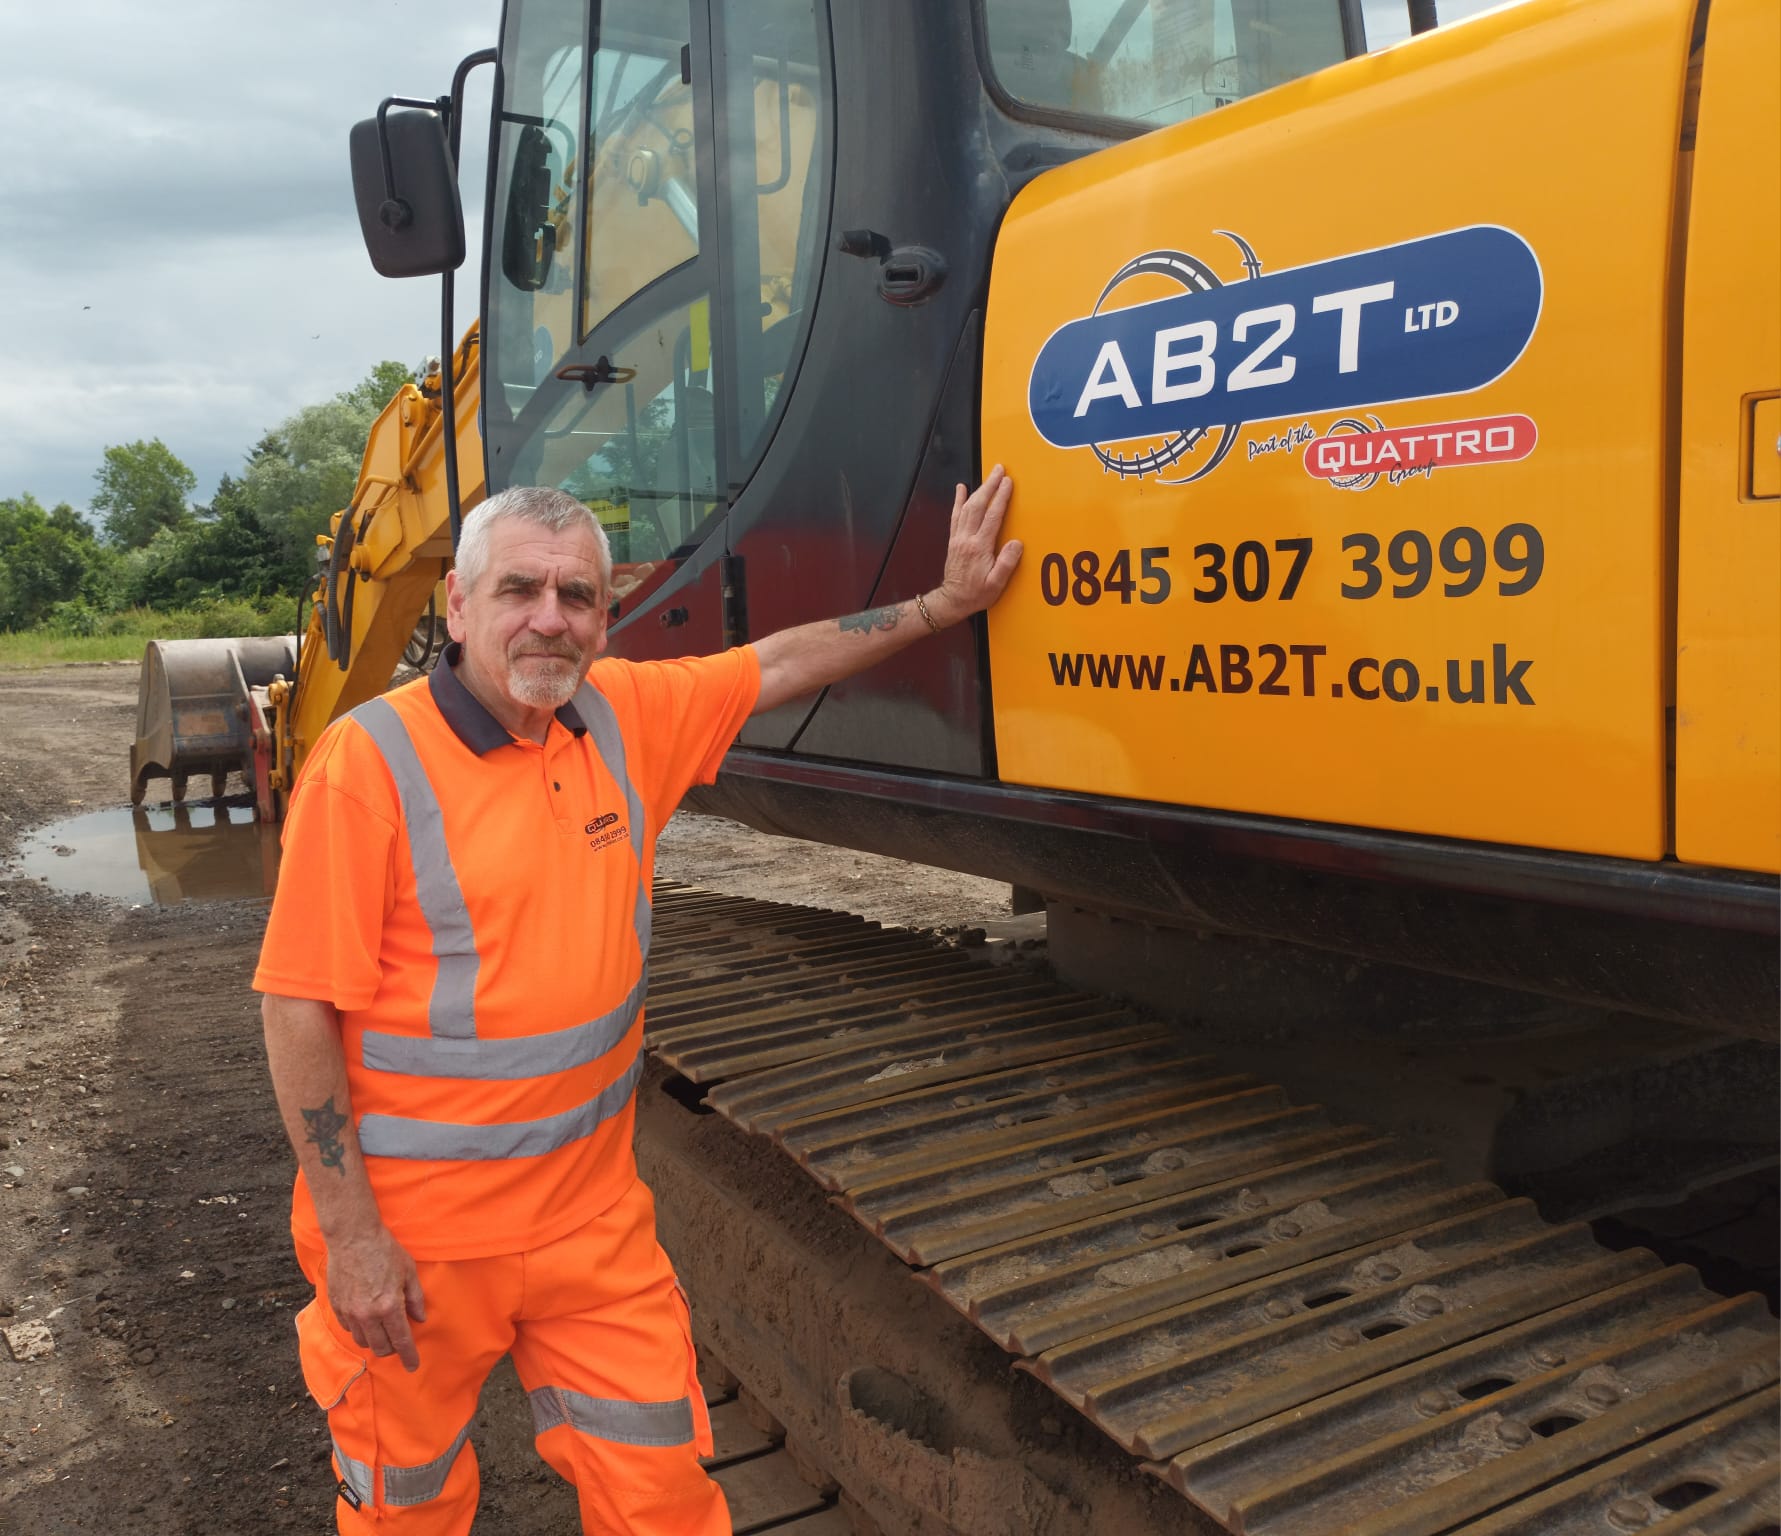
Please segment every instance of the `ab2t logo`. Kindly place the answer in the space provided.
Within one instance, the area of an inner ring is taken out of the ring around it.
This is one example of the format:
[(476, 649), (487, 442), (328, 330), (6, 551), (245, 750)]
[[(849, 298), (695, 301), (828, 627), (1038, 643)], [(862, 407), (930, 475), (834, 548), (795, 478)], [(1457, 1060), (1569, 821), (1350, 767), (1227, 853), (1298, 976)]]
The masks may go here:
[(1244, 424), (1468, 393), (1491, 383), (1515, 365), (1533, 335), (1543, 304), (1543, 279), (1536, 256), (1520, 235), (1499, 226), (1475, 226), (1264, 275), (1261, 260), (1241, 236), (1220, 230), (1240, 251), (1246, 278), (1226, 285), (1202, 260), (1182, 252), (1154, 250), (1125, 264), (1105, 286), (1090, 316), (1062, 325), (1042, 346), (1029, 381), (1029, 410), (1039, 433), (1057, 448), (1089, 447), (1108, 471), (1182, 485), (1200, 479), (1221, 464)]

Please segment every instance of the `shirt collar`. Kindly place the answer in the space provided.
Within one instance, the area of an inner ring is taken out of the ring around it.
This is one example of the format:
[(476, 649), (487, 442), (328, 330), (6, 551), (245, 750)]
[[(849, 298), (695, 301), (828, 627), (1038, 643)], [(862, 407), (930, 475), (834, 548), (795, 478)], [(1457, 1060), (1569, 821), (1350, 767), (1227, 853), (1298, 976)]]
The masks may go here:
[[(430, 695), (444, 719), (465, 746), (478, 756), (484, 756), (501, 746), (513, 744), (515, 739), (458, 678), (456, 671), (462, 656), (462, 644), (452, 640), (445, 646), (429, 680)], [(584, 735), (588, 727), (572, 699), (555, 712), (556, 720), (577, 737)]]

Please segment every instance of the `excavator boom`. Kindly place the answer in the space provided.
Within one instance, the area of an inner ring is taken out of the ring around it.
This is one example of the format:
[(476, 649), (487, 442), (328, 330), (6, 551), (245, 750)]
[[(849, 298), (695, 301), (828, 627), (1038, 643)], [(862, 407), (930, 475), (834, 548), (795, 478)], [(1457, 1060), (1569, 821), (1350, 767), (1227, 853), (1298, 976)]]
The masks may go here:
[[(141, 804), (150, 780), (169, 778), (174, 801), (184, 799), (190, 779), (209, 774), (212, 795), (222, 795), (230, 772), (240, 773), (264, 821), (277, 821), (308, 752), (330, 722), (386, 688), (451, 559), (440, 375), (432, 370), (421, 383), (403, 386), (371, 428), (352, 502), (332, 519), (329, 535), (318, 536), (318, 577), (302, 636), (150, 642), (139, 681), (137, 738), (131, 753), (132, 801)], [(469, 327), (453, 358), (462, 504), (467, 510), (483, 497), (482, 454), (473, 451), (479, 402), (478, 326)]]

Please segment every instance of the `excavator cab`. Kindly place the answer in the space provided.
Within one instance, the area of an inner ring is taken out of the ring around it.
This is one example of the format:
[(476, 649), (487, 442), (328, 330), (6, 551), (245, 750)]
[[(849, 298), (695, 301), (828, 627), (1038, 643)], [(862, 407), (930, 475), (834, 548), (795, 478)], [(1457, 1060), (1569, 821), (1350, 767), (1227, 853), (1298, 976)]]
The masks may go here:
[[(610, 649), (633, 659), (691, 654), (909, 596), (941, 567), (953, 488), (1006, 461), (1030, 563), (986, 625), (954, 628), (860, 677), (750, 720), (702, 806), (755, 825), (985, 873), (1085, 907), (1329, 948), (1771, 1034), (1773, 960), (1747, 963), (1742, 933), (1772, 929), (1775, 811), (1752, 792), (1737, 872), (1680, 868), (1668, 851), (1662, 597), (1664, 313), (1619, 328), (1601, 274), (1622, 271), (1631, 294), (1664, 282), (1676, 230), (1669, 175), (1696, 38), (1685, 5), (1513, 8), (1368, 56), (1362, 8), (1349, 0), (987, 0), (946, 8), (749, 0), (583, 5), (529, 0), (506, 11), (490, 205), (495, 225), (537, 163), (532, 128), (548, 124), (552, 269), (542, 285), (504, 269), (492, 228), (484, 302), (483, 444), (488, 485), (551, 484), (625, 513)], [(1625, 267), (1551, 201), (1536, 164), (1564, 165), (1611, 201)], [(1604, 558), (1626, 567), (1589, 640), (1559, 639)], [(1600, 127), (1628, 94), (1664, 103), (1639, 148)], [(1587, 358), (1617, 413), (1584, 412), (1563, 358)], [(1602, 113), (1539, 114), (1564, 81), (1603, 103)], [(1620, 487), (1578, 504), (1550, 487), (1604, 477)], [(1603, 521), (1587, 559), (1573, 548), (1579, 504)], [(1342, 743), (1317, 774), (1303, 772), (1307, 743)], [(1719, 387), (1759, 392), (1773, 381), (1749, 367)], [(1414, 4), (1400, 35), (1427, 30), (1433, 6)], [(1769, 598), (1738, 622), (1774, 633)], [(1520, 942), (1535, 913), (1551, 943)]]
[[(1714, 47), (1683, 0), (1510, 7), (1369, 56), (1359, 0), (981, 0), (949, 7), (792, 0), (508, 0), (497, 48), (465, 60), (446, 97), (390, 100), (352, 135), (360, 219), (379, 270), (453, 281), (462, 241), (455, 168), (465, 72), (498, 56), (479, 324), (379, 420), (353, 502), (335, 521), (295, 675), (269, 684), (272, 810), (327, 721), (383, 688), (452, 555), (461, 507), (513, 484), (562, 486), (596, 510), (615, 548), (611, 651), (635, 659), (693, 654), (910, 595), (941, 566), (953, 487), (1004, 461), (1020, 486), (1012, 516), (1031, 558), (987, 624), (958, 626), (860, 677), (751, 719), (704, 806), (758, 826), (950, 865), (1100, 909), (1386, 959), (1772, 1034), (1772, 960), (1745, 951), (1771, 931), (1781, 829), (1772, 792), (1775, 595), (1755, 580), (1728, 610), (1698, 583), (1727, 562), (1676, 551), (1770, 546), (1758, 430), (1772, 396), (1772, 296), (1749, 324), (1712, 330), (1719, 293), (1767, 294), (1770, 258), (1734, 237), (1740, 207), (1774, 207), (1774, 178), (1720, 146), (1764, 142), (1773, 85), (1729, 62), (1710, 91), (1697, 65)], [(1677, 505), (1677, 421), (1717, 422), (1717, 458), (1689, 461)], [(1653, 102), (1635, 137), (1607, 127), (1624, 99)], [(144, 684), (178, 695), (172, 664)]]
[[(998, 225), (1018, 187), (1040, 172), (1341, 60), (1365, 48), (1358, 6), (1335, 0), (991, 0), (938, 13), (803, 0), (637, 0), (595, 8), (530, 0), (507, 9), (491, 188), (483, 420), (489, 485), (546, 483), (625, 510), (628, 536), (618, 541), (613, 650), (635, 657), (697, 652), (870, 603), (942, 549), (951, 484), (979, 473), (977, 401), (989, 267)], [(775, 750), (810, 750), (905, 768), (987, 773), (987, 692), (977, 643), (955, 635), (944, 667), (853, 684), (751, 726), (747, 741)], [(500, 255), (548, 223), (553, 256), (548, 281)], [(548, 139), (547, 177), (536, 179), (540, 131)]]
[[(462, 342), (442, 334), (441, 369), (395, 403), (374, 433), (356, 498), (325, 537), (312, 631), (265, 685), (291, 705), (282, 725), (263, 699), (259, 719), (278, 739), (261, 775), (259, 800), (273, 816), (325, 721), (383, 686), (404, 645), (423, 664), (438, 648), (424, 605), (448, 563), (461, 506), (512, 483), (557, 484), (597, 509), (615, 548), (614, 650), (639, 656), (707, 649), (870, 601), (887, 573), (937, 554), (948, 484), (977, 473), (975, 384), (993, 232), (1014, 191), (1035, 173), (1362, 50), (1358, 0), (995, 0), (938, 14), (802, 0), (513, 0), (497, 48), (466, 59), (446, 96), (390, 99), (351, 133), (355, 195), (369, 254), (380, 274), (442, 278), (445, 315), (465, 244), (455, 165), (467, 71), (500, 56), (487, 204), (483, 320)], [(981, 772), (989, 765), (982, 657), (960, 636), (914, 733), (882, 728), (873, 687), (828, 701), (818, 738), (870, 761)], [(164, 649), (143, 671), (144, 720), (169, 718), (172, 700), (240, 657), (234, 641), (212, 641), (205, 652)], [(145, 730), (138, 754), (180, 788), (209, 763)], [(791, 749), (811, 721), (790, 709), (752, 733), (761, 745)]]

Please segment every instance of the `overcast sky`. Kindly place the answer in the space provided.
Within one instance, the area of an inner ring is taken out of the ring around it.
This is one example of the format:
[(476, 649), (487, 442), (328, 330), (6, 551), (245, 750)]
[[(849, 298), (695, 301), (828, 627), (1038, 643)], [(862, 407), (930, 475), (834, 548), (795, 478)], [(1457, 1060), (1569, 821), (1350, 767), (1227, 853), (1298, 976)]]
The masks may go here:
[[(0, 56), (9, 64), (0, 117), (0, 497), (29, 491), (45, 503), (86, 504), (104, 446), (158, 436), (197, 472), (199, 500), (209, 499), (222, 473), (238, 471), (258, 436), (297, 409), (349, 387), (385, 357), (413, 364), (437, 349), (437, 281), (378, 279), (363, 252), (350, 189), (346, 134), (387, 93), (428, 97), (444, 92), (458, 59), (495, 41), (499, 0), (307, 0), (302, 6), (239, 0), (0, 0)], [(477, 251), (488, 70), (470, 97), (463, 169), (471, 252)], [(1401, 0), (1366, 0), (1374, 46), (1404, 35)], [(459, 329), (475, 310), (474, 257), (460, 277)], [(1443, 0), (1443, 15), (1478, 9), (1484, 0)]]
[[(380, 280), (364, 255), (351, 193), (346, 134), (389, 93), (428, 97), (444, 92), (459, 58), (494, 41), (498, 0), (307, 0), (302, 6), (233, 0), (0, 0), (0, 56), (9, 62), (0, 118), (0, 497), (30, 491), (45, 503), (86, 504), (104, 446), (158, 436), (198, 473), (198, 499), (208, 499), (221, 473), (237, 471), (259, 435), (295, 410), (351, 386), (384, 357), (413, 364), (437, 348), (437, 280)], [(487, 120), (486, 93), (472, 108), (469, 152), (480, 147)], [(481, 189), (481, 155), (465, 154), (466, 186)]]

